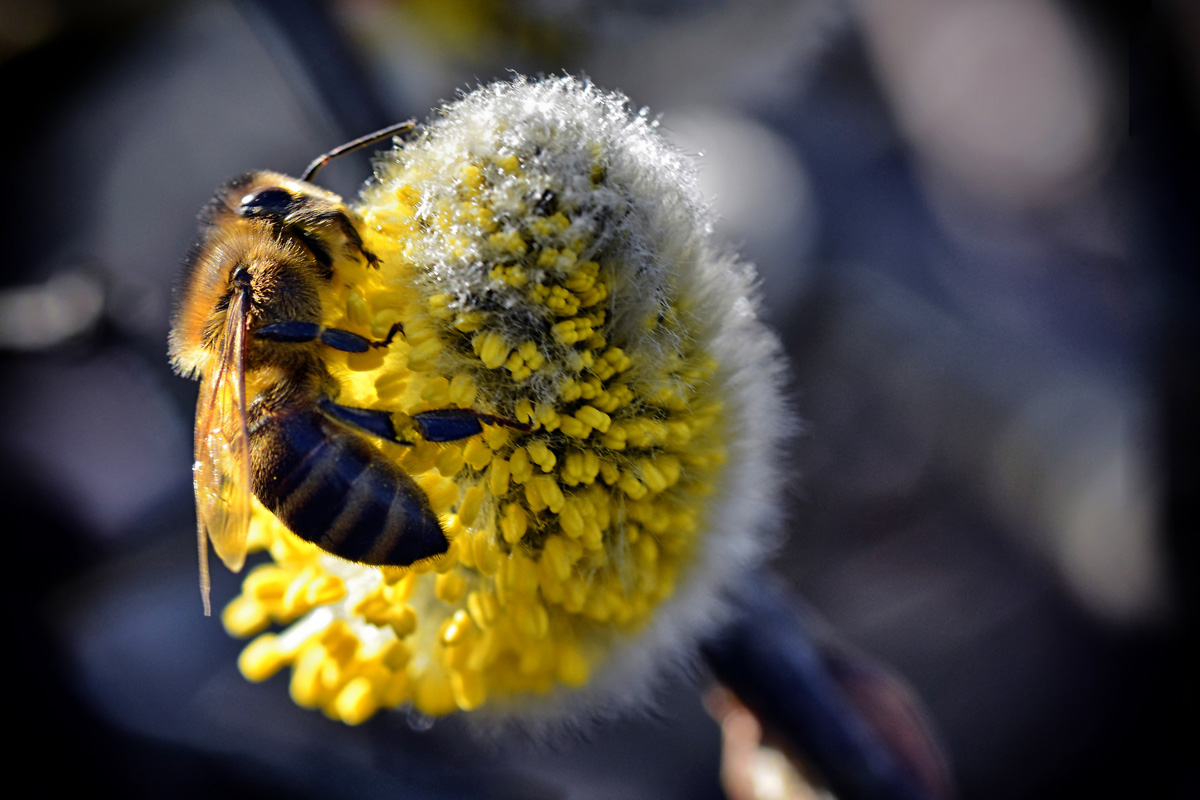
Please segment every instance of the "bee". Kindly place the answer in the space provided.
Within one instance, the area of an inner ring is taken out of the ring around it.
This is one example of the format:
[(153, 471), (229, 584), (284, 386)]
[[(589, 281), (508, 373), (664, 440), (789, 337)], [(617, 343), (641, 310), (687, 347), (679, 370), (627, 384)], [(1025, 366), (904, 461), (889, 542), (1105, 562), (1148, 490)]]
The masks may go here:
[[(270, 171), (253, 172), (227, 182), (200, 214), (201, 236), (185, 264), (169, 340), (169, 355), (177, 373), (201, 380), (196, 416), (193, 472), (202, 599), (206, 616), (211, 613), (207, 541), (230, 570), (239, 571), (245, 562), (252, 494), (294, 534), (337, 556), (365, 564), (404, 566), (447, 552), (449, 543), (428, 498), (413, 479), (364, 438), (369, 435), (402, 444), (389, 412), (337, 404), (338, 382), (325, 364), (329, 349), (357, 353), (388, 346), (403, 327), (395, 325), (384, 340), (374, 341), (350, 331), (324, 326), (319, 289), (333, 280), (339, 259), (358, 259), (375, 268), (379, 260), (364, 247), (354, 213), (340, 197), (309, 182), (318, 168), (334, 156), (413, 127), (405, 122), (339, 147), (314, 161), (300, 180)], [(414, 427), (426, 441), (449, 442), (480, 434), (484, 423), (529, 430), (529, 425), (470, 409), (448, 408), (413, 414)]]

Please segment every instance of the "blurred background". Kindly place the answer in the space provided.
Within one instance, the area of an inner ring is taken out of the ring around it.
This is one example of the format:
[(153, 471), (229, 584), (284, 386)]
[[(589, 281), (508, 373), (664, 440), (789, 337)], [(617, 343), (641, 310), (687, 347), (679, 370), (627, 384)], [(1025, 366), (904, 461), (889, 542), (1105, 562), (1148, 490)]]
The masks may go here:
[[(1181, 733), (1196, 718), (1195, 661), (1184, 650), (1195, 618), (1196, 335), (1197, 99), (1200, 94), (1200, 10), (1183, 0), (1126, 16), (1122, 5), (1061, 0), (911, 0), (905, 3), (826, 0), (345, 0), (341, 2), (0, 0), (0, 88), (9, 121), (3, 126), (5, 239), (0, 277), (0, 431), (9, 572), (4, 600), (18, 733), (30, 750), (58, 754), (65, 769), (38, 773), (46, 792), (84, 777), (91, 788), (135, 796), (718, 798), (719, 729), (701, 708), (702, 675), (664, 691), (660, 711), (542, 751), (514, 741), (480, 748), (454, 719), (419, 732), (398, 712), (351, 729), (291, 705), (284, 676), (253, 687), (236, 673), (237, 643), (199, 612), (189, 463), (196, 384), (171, 375), (165, 355), (172, 283), (195, 232), (195, 213), (225, 178), (256, 168), (298, 174), (311, 158), (352, 137), (428, 110), (459, 91), (515, 72), (583, 74), (651, 109), (677, 146), (698, 155), (720, 235), (759, 267), (768, 316), (792, 356), (794, 404), (806, 425), (793, 450), (788, 542), (773, 565), (848, 641), (888, 663), (924, 698), (963, 798), (1196, 796), (1194, 753)], [(331, 165), (321, 182), (351, 198), (369, 171), (365, 155)], [(238, 580), (216, 569), (214, 603), (233, 597)]]

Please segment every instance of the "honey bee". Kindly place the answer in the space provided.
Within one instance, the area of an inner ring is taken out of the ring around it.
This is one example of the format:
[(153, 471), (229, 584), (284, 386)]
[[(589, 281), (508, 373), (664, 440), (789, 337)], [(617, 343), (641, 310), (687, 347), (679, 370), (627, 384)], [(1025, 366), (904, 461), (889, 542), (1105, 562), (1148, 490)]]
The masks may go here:
[[(376, 267), (378, 259), (363, 246), (355, 216), (340, 197), (309, 182), (318, 168), (332, 157), (411, 127), (409, 122), (356, 140), (316, 159), (300, 180), (272, 172), (253, 172), (226, 183), (201, 213), (201, 238), (186, 262), (169, 340), (170, 360), (178, 373), (201, 380), (196, 416), (193, 479), (196, 503), (201, 592), (206, 616), (211, 613), (207, 541), (230, 570), (239, 571), (245, 562), (252, 494), (293, 533), (338, 556), (364, 564), (404, 566), (448, 551), (448, 541), (426, 495), (412, 478), (365, 439), (366, 434), (402, 444), (389, 412), (349, 407), (335, 402), (340, 387), (324, 362), (328, 349), (355, 353), (389, 345), (402, 328), (397, 324), (384, 340), (374, 341), (350, 331), (324, 326), (319, 288), (333, 280), (338, 259), (357, 259)], [(414, 429), (427, 441), (448, 442), (482, 433), (484, 422), (528, 431), (529, 425), (470, 409), (448, 408), (413, 414)]]

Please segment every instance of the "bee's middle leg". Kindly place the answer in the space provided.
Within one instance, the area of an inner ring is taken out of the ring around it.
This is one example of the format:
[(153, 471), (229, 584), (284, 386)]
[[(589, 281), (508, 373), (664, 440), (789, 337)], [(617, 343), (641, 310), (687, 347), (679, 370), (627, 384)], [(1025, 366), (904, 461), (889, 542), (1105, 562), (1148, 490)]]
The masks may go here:
[(323, 344), (337, 350), (350, 353), (363, 353), (372, 348), (385, 347), (391, 344), (397, 334), (403, 334), (403, 326), (400, 322), (394, 323), (384, 339), (374, 341), (355, 333), (341, 329), (326, 327), (314, 322), (294, 321), (284, 321), (262, 325), (253, 331), (253, 337), (283, 342), (301, 343), (318, 340)]

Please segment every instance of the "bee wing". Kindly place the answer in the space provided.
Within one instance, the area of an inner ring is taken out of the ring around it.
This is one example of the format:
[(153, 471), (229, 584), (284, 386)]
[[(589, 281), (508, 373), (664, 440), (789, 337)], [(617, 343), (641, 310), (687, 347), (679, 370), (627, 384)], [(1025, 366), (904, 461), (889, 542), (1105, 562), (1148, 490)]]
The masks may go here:
[(193, 478), (196, 503), (202, 591), (206, 614), (210, 612), (207, 540), (211, 538), (215, 552), (229, 569), (236, 572), (243, 566), (246, 554), (251, 503), (251, 481), (244, 366), (248, 299), (244, 291), (235, 291), (231, 297), (217, 366), (203, 377), (197, 410)]

